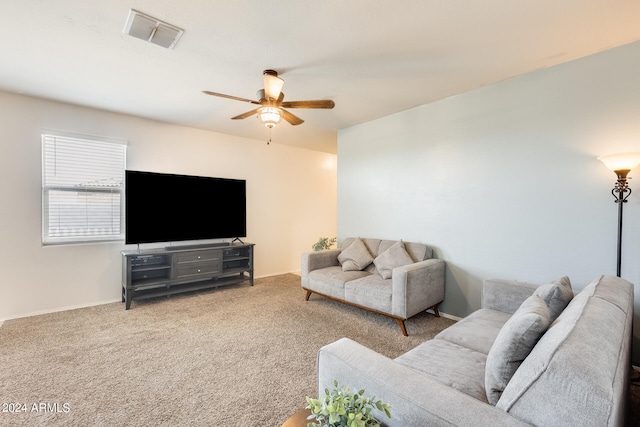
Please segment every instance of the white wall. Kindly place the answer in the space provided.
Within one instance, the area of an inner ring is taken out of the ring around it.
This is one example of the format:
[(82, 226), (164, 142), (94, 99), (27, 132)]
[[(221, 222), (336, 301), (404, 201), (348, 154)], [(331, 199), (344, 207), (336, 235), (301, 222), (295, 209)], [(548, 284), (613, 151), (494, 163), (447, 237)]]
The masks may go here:
[[(611, 193), (616, 176), (595, 158), (600, 155), (640, 149), (640, 43), (636, 43), (516, 78), (344, 130), (338, 135), (338, 237), (361, 236), (423, 242), (434, 246), (438, 256), (447, 262), (446, 295), (441, 311), (460, 317), (480, 307), (481, 280), (496, 277), (541, 283), (567, 274), (579, 290), (598, 275), (616, 273), (617, 206)], [(622, 276), (640, 285), (640, 167), (630, 173), (633, 191), (625, 207)], [(635, 312), (640, 313), (640, 291), (636, 288)], [(640, 332), (636, 315), (635, 353)]]
[[(300, 270), (300, 253), (309, 250), (318, 237), (336, 235), (336, 159), (335, 155), (205, 131), (23, 96), (0, 92), (0, 193), (3, 199), (0, 208), (1, 239), (0, 252), (0, 320), (56, 310), (119, 300), (121, 291), (121, 250), (125, 249), (124, 242), (43, 247), (41, 243), (41, 148), (40, 135), (43, 129), (128, 139), (127, 169), (242, 179), (247, 179), (247, 241), (255, 243), (255, 274), (259, 277)], [(218, 215), (233, 215), (231, 210)]]

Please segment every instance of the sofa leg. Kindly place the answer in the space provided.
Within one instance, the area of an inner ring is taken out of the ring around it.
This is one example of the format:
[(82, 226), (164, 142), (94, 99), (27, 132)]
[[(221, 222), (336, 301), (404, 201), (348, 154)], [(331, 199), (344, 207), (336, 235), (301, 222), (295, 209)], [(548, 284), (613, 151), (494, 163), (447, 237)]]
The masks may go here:
[(406, 329), (405, 324), (403, 319), (396, 318), (396, 320), (404, 336), (408, 336), (407, 330)]
[(435, 317), (440, 317), (439, 310), (438, 311), (438, 306), (437, 304), (433, 306), (433, 310), (434, 310)]
[(305, 301), (308, 301), (312, 292), (307, 290), (306, 292)]

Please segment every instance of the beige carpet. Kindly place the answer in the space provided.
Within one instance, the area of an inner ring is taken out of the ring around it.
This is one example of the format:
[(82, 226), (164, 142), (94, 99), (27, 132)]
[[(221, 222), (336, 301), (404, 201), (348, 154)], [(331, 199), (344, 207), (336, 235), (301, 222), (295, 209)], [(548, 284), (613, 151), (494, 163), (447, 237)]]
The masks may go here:
[(403, 336), (394, 320), (315, 296), (305, 303), (299, 276), (289, 274), (256, 280), (255, 286), (239, 285), (180, 296), (133, 302), (131, 310), (118, 303), (7, 321), (0, 328), (0, 394), (4, 408), (15, 412), (0, 412), (0, 425), (5, 426), (278, 426), (296, 410), (305, 406), (305, 395), (315, 395), (316, 352), (320, 347), (345, 336), (393, 358), (434, 335), (454, 321), (424, 313), (407, 321), (408, 337)]

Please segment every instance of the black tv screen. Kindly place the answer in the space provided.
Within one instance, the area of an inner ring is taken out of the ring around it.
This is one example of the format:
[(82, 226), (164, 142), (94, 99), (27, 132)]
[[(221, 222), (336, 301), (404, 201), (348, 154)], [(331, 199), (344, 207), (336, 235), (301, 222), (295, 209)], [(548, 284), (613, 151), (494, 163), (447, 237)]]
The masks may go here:
[(168, 174), (126, 170), (125, 175), (125, 244), (132, 244), (246, 237), (246, 181), (242, 180), (195, 176)]

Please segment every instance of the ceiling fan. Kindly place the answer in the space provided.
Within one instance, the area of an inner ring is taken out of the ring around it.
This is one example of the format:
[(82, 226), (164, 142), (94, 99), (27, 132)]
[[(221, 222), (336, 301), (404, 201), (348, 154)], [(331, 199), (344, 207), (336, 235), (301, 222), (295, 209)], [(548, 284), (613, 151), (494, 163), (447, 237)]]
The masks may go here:
[(285, 108), (333, 109), (335, 105), (334, 101), (330, 100), (320, 100), (284, 101), (284, 94), (282, 90), (284, 82), (274, 70), (266, 70), (263, 72), (264, 80), (264, 88), (257, 91), (257, 101), (239, 97), (208, 91), (203, 91), (204, 94), (225, 98), (246, 102), (261, 106), (252, 110), (231, 118), (234, 119), (243, 119), (255, 115), (258, 117), (267, 128), (273, 128), (283, 119), (292, 125), (299, 125), (305, 121), (284, 109)]

